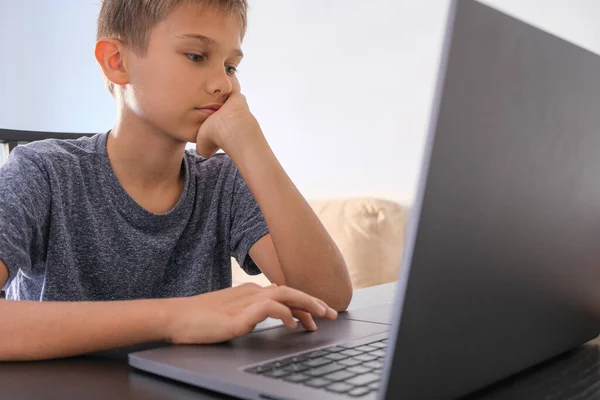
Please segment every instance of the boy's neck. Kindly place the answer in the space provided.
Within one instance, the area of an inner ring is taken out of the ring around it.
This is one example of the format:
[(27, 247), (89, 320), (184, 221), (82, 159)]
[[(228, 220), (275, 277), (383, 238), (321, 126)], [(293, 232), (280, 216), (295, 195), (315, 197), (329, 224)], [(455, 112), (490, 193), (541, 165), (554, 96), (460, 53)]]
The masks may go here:
[(127, 190), (131, 188), (135, 190), (161, 190), (182, 187), (184, 174), (182, 164), (185, 148), (185, 143), (174, 139), (148, 125), (137, 116), (130, 115), (120, 115), (117, 122), (109, 135), (107, 142), (107, 152), (112, 167), (122, 186)]

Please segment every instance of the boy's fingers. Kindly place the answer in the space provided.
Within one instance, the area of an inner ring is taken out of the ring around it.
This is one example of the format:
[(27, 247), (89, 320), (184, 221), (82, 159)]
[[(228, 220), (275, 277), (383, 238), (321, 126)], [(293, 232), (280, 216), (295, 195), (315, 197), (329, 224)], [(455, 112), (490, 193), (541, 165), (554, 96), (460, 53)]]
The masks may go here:
[(289, 308), (282, 304), (269, 299), (266, 299), (254, 304), (247, 308), (246, 317), (249, 318), (249, 324), (255, 325), (263, 321), (268, 317), (281, 320), (288, 328), (296, 328), (297, 324), (293, 317), (292, 312)]
[(322, 305), (328, 309), (328, 311), (325, 317), (327, 319), (334, 320), (337, 318), (338, 314), (338, 312), (332, 308), (328, 306), (325, 302), (317, 298), (315, 299)]
[(265, 295), (278, 302), (282, 303), (290, 308), (307, 312), (315, 316), (322, 317), (327, 317), (330, 312), (328, 306), (323, 302), (316, 298), (298, 290), (283, 286), (264, 292)]
[(309, 331), (314, 331), (318, 328), (314, 320), (310, 314), (303, 311), (298, 310), (294, 310), (293, 312), (293, 316), (297, 318), (301, 323), (304, 328)]

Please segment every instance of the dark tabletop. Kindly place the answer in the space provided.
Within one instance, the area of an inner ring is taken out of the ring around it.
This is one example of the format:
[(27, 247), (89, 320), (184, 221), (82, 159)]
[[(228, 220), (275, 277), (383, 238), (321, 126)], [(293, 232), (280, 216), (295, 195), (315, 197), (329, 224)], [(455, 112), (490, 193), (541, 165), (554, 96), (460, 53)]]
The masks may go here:
[[(127, 364), (126, 351), (115, 351), (90, 356), (40, 362), (16, 363), (0, 363), (0, 399), (181, 399), (227, 399), (228, 397), (131, 369)], [(508, 379), (467, 397), (468, 400), (481, 399), (561, 399), (600, 399), (600, 339), (596, 339), (576, 349), (518, 375)], [(355, 310), (377, 304), (388, 304), (393, 300), (394, 284), (389, 284), (373, 288), (359, 290), (355, 294), (350, 310)]]

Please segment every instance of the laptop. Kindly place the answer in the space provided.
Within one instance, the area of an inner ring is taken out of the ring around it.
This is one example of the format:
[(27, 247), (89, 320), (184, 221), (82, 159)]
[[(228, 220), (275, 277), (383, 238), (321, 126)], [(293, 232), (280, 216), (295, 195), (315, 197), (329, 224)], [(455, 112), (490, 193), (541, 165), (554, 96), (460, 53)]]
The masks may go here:
[(278, 325), (223, 344), (165, 347), (133, 353), (128, 358), (134, 368), (244, 399), (442, 399), (463, 396), (576, 347), (596, 337), (600, 331), (600, 271), (600, 72), (600, 57), (474, 0), (452, 1), (417, 196), (410, 219), (394, 305), (363, 310), (360, 320), (341, 317), (335, 321), (319, 321), (319, 330), (310, 334)]

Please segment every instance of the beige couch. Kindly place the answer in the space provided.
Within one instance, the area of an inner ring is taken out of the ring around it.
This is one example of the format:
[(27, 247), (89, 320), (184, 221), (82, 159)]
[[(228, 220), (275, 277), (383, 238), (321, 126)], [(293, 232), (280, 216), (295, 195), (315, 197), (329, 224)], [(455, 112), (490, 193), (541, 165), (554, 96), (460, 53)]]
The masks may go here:
[[(310, 202), (311, 206), (342, 252), (349, 270), (354, 289), (362, 288), (395, 281), (398, 274), (403, 251), (406, 211), (404, 207), (391, 201), (372, 198), (353, 198), (336, 200)], [(255, 276), (248, 276), (232, 258), (233, 285), (236, 286), (246, 282), (254, 282), (264, 286), (270, 283), (263, 274)]]

